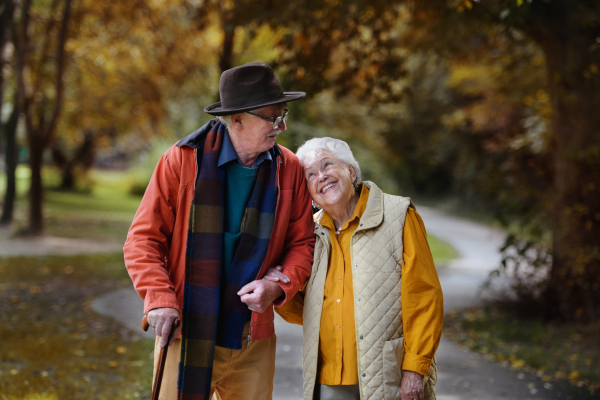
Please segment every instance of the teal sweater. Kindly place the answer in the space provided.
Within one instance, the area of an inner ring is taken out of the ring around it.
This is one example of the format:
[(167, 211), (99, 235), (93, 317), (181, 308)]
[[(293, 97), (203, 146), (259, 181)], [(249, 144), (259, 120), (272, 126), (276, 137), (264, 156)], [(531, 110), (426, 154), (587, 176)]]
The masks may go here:
[(229, 162), (226, 167), (227, 178), (226, 183), (224, 227), (224, 241), (222, 262), (225, 268), (225, 279), (229, 273), (234, 254), (236, 244), (241, 234), (240, 227), (244, 215), (245, 207), (252, 192), (258, 172), (258, 168), (247, 168), (236, 162)]

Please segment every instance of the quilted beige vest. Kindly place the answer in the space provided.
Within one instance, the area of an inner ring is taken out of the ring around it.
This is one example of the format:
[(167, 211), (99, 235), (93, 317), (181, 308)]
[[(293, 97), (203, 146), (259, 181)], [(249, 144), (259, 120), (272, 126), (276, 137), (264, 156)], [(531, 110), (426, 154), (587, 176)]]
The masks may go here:
[[(403, 257), (403, 229), (408, 206), (414, 206), (409, 198), (384, 194), (373, 182), (364, 182), (370, 190), (368, 202), (359, 225), (351, 239), (351, 253), (354, 302), (360, 394), (361, 400), (400, 400), (401, 368), (404, 355), (401, 298), (401, 269)], [(307, 285), (303, 315), (303, 331), (304, 337), (303, 354), (304, 400), (312, 400), (316, 380), (317, 368), (319, 335), (324, 289), (330, 250), (329, 234), (327, 229), (318, 224), (322, 214), (316, 215), (315, 233), (317, 237), (312, 272)], [(437, 377), (435, 356), (429, 374), (425, 379), (425, 400), (435, 399), (435, 384)]]

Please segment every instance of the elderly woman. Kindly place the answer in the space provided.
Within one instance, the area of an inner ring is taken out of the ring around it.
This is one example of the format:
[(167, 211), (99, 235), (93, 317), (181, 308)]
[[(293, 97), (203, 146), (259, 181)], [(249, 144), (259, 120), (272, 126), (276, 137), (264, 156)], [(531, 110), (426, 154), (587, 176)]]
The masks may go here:
[[(372, 400), (391, 399), (435, 399), (436, 363), (434, 355), (440, 340), (443, 321), (442, 292), (426, 237), (425, 227), (410, 198), (385, 194), (372, 182), (362, 182), (360, 168), (346, 142), (331, 138), (314, 138), (299, 148), (297, 155), (303, 166), (310, 193), (315, 204), (323, 209), (314, 215), (316, 241), (312, 273), (306, 286), (293, 300), (276, 310), (290, 323), (303, 324), (304, 337), (303, 354), (304, 398), (325, 400), (340, 399)], [(287, 277), (276, 269), (269, 269), (266, 279), (286, 281)]]

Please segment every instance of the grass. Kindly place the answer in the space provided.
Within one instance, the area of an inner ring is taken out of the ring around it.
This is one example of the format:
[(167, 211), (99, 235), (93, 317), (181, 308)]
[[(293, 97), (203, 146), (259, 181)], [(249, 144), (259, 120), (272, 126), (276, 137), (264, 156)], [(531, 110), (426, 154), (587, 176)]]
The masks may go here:
[(102, 294), (131, 284), (124, 267), (121, 254), (106, 255), (25, 257), (0, 258), (0, 303), (3, 311), (0, 317), (0, 399), (132, 399), (149, 398), (151, 387), (153, 341), (141, 337), (113, 320), (99, 316), (91, 311), (91, 301)]
[(462, 312), (454, 312), (446, 316), (444, 324), (444, 334), (470, 350), (485, 354), (490, 358), (501, 362), (510, 367), (526, 369), (537, 374), (544, 382), (567, 381), (580, 387), (587, 387), (592, 393), (600, 390), (600, 324), (581, 325), (544, 323), (540, 319), (530, 318), (519, 318), (497, 305), (489, 305), (482, 308), (477, 308)]
[[(56, 191), (50, 188), (58, 186), (58, 176), (56, 170), (47, 167), (44, 171), (44, 181), (46, 185), (44, 209), (46, 233), (53, 236), (73, 238), (84, 238), (101, 241), (124, 242), (127, 232), (141, 199), (140, 197), (129, 195), (128, 191), (132, 182), (132, 175), (126, 172), (92, 170), (86, 182), (87, 191), (73, 192)], [(29, 170), (21, 165), (17, 170), (17, 199), (15, 211), (15, 232), (24, 229), (27, 224), (27, 193), (29, 182)], [(0, 174), (0, 188), (4, 189), (4, 176)]]
[(458, 257), (458, 253), (456, 251), (451, 245), (432, 235), (427, 234), (427, 238), (429, 245), (435, 264), (439, 268), (445, 266), (448, 262)]

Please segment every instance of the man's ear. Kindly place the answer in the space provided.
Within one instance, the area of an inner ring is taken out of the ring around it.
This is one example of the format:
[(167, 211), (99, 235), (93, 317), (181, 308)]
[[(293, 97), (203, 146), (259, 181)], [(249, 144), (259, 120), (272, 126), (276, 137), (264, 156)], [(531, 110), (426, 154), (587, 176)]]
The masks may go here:
[(242, 114), (240, 113), (236, 114), (234, 114), (230, 116), (232, 124), (233, 125), (238, 125), (238, 123), (241, 127), (242, 123)]

